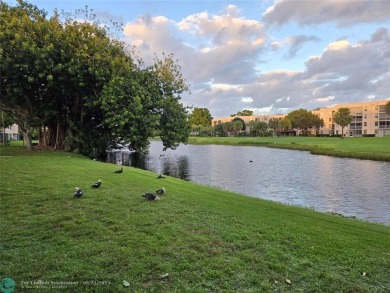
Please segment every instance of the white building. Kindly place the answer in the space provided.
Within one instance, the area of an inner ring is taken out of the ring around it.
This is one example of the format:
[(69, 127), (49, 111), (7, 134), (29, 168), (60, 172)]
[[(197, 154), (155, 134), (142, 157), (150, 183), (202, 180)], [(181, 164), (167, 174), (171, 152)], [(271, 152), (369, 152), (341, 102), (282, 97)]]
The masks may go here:
[(17, 124), (14, 124), (8, 128), (5, 128), (5, 132), (2, 127), (1, 129), (0, 127), (0, 141), (3, 141), (3, 139), (6, 141), (15, 140), (19, 140), (20, 138), (19, 128)]

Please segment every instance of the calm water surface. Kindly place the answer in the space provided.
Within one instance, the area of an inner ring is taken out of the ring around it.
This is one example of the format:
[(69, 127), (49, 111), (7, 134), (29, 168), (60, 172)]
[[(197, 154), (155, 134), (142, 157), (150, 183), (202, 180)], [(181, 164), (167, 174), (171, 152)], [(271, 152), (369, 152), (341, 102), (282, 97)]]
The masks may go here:
[(148, 156), (123, 151), (109, 154), (109, 161), (119, 164), (132, 166), (223, 189), (278, 202), (312, 208), (318, 211), (339, 213), (349, 216), (355, 216), (369, 221), (383, 223), (390, 225), (390, 163), (312, 155), (308, 152), (277, 149), (261, 147), (212, 145), (181, 145), (175, 150), (162, 151), (162, 142), (152, 141)]

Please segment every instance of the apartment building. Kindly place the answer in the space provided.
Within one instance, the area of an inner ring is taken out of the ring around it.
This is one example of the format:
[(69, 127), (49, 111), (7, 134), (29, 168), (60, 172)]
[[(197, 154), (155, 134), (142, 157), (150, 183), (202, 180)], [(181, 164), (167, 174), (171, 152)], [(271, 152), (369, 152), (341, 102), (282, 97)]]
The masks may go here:
[(319, 134), (326, 135), (340, 135), (342, 132), (341, 126), (337, 125), (334, 121), (334, 116), (339, 108), (349, 108), (353, 119), (351, 123), (348, 126), (344, 127), (344, 136), (349, 137), (368, 135), (374, 135), (379, 137), (386, 136), (390, 136), (390, 115), (385, 113), (385, 106), (390, 100), (379, 100), (381, 101), (361, 102), (336, 105), (334, 107), (322, 108), (311, 112), (315, 114), (324, 120), (324, 126), (319, 129)]
[(8, 128), (5, 128), (3, 131), (3, 128), (0, 128), (0, 140), (2, 143), (3, 139), (6, 141), (14, 140), (18, 140), (20, 139), (19, 128), (17, 124), (14, 124)]

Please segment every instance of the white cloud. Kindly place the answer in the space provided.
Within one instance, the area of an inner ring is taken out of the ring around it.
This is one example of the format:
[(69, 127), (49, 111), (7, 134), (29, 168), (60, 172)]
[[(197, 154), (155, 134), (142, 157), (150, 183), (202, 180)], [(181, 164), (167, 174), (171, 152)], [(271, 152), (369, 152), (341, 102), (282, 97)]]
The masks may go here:
[(328, 102), (333, 100), (336, 98), (333, 96), (327, 96), (329, 97), (317, 98), (316, 101), (321, 102)]
[(346, 40), (341, 40), (339, 41), (333, 42), (329, 44), (328, 45), (325, 49), (326, 50), (333, 50), (333, 51), (346, 49), (347, 48), (350, 46), (349, 42)]
[(265, 22), (271, 25), (282, 25), (291, 22), (295, 22), (301, 25), (309, 25), (333, 22), (340, 26), (345, 26), (360, 23), (387, 22), (389, 18), (390, 12), (390, 2), (386, 0), (327, 0), (305, 1), (276, 0), (273, 6), (269, 7), (263, 15)]
[(253, 100), (251, 97), (243, 97), (242, 96), (241, 101), (246, 104), (250, 104), (254, 101)]

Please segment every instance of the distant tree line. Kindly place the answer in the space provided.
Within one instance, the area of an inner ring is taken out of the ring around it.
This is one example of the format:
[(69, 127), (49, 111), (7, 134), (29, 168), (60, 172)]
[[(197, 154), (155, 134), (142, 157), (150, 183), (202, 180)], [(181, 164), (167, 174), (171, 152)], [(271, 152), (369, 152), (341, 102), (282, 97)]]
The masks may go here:
[[(232, 114), (231, 117), (235, 117), (230, 121), (211, 126), (212, 118), (208, 110), (204, 108), (200, 111), (195, 108), (191, 117), (195, 119), (190, 119), (193, 135), (208, 136), (235, 136), (239, 135), (262, 136), (270, 136), (287, 135), (288, 131), (292, 131), (294, 129), (299, 130), (302, 135), (309, 135), (309, 130), (314, 130), (318, 132), (320, 127), (324, 125), (323, 120), (316, 115), (304, 109), (301, 109), (290, 112), (288, 115), (281, 119), (275, 118), (271, 118), (268, 122), (251, 120), (246, 124), (242, 118), (238, 116), (252, 116), (253, 112), (248, 110), (244, 110), (236, 114)], [(249, 114), (247, 115), (238, 115), (240, 114)]]
[(115, 34), (118, 23), (105, 24), (99, 23), (92, 11), (87, 9), (77, 10), (74, 15), (66, 14), (61, 16), (55, 11), (52, 17), (48, 18), (46, 12), (22, 0), (18, 0), (17, 4), (13, 7), (1, 0), (0, 7), (0, 72), (1, 92), (0, 109), (5, 120), (9, 118), (19, 125), (28, 148), (32, 149), (32, 133), (38, 129), (39, 133), (39, 145), (46, 148), (72, 150), (78, 149), (83, 154), (104, 153), (110, 141), (121, 140), (130, 144), (130, 149), (141, 152), (147, 151), (150, 136), (159, 136), (165, 148), (176, 148), (180, 142), (185, 142), (191, 130), (188, 118), (188, 108), (181, 103), (181, 95), (189, 89), (173, 56), (162, 54), (162, 59), (155, 57), (154, 65), (146, 66)]

